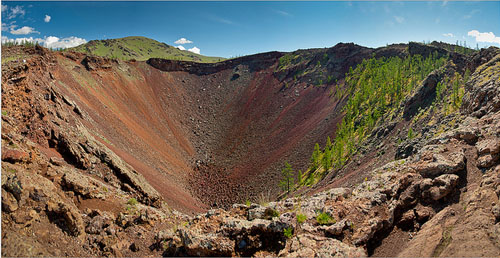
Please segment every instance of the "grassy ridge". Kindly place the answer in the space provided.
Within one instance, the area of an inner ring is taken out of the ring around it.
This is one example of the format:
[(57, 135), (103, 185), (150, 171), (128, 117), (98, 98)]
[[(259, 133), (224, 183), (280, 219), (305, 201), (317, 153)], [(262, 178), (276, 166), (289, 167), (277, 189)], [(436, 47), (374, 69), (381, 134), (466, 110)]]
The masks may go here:
[(116, 39), (100, 40), (93, 40), (85, 44), (72, 48), (67, 50), (111, 58), (126, 60), (134, 59), (140, 61), (144, 61), (150, 58), (163, 58), (173, 60), (192, 61), (196, 62), (209, 63), (218, 62), (226, 59), (219, 57), (209, 57), (182, 50), (176, 48), (149, 38), (143, 37), (135, 36)]

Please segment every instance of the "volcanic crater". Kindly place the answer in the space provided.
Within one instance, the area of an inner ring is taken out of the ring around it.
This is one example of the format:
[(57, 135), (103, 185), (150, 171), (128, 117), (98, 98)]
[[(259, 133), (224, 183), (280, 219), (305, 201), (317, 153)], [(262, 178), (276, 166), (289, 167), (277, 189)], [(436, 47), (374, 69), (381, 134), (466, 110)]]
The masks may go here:
[[(328, 136), (333, 137), (337, 126), (343, 117), (342, 110), (348, 96), (337, 98), (335, 92), (344, 86), (343, 79), (350, 68), (373, 56), (378, 57), (403, 56), (429, 50), (398, 44), (376, 49), (367, 48), (350, 43), (340, 43), (331, 48), (300, 50), (291, 53), (271, 52), (231, 59), (217, 63), (200, 63), (152, 58), (147, 61), (121, 61), (71, 52), (42, 53), (40, 62), (29, 65), (31, 71), (38, 70), (33, 80), (35, 85), (49, 85), (46, 93), (57, 92), (82, 117), (81, 122), (89, 133), (130, 165), (148, 181), (172, 207), (184, 211), (197, 212), (214, 207), (228, 208), (231, 204), (260, 199), (273, 200), (280, 192), (278, 185), (285, 160), (290, 163), (295, 171), (308, 169), (310, 155), (316, 142), (323, 146)], [(65, 146), (56, 146), (52, 132), (48, 130), (34, 137), (43, 149), (66, 158), (69, 163), (79, 163), (66, 154)], [(44, 66), (50, 67), (50, 73), (46, 73)], [(284, 64), (286, 58), (293, 60)]]

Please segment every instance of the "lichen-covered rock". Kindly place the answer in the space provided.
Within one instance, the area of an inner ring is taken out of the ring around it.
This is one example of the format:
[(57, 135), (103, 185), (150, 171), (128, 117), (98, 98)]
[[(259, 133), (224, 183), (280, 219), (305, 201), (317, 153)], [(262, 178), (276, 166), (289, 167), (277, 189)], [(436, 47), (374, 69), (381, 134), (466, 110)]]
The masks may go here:
[(63, 176), (63, 181), (67, 188), (67, 189), (71, 189), (76, 193), (88, 198), (99, 198), (103, 199), (105, 196), (103, 191), (104, 185), (98, 181), (94, 179), (83, 174), (79, 173), (74, 170), (69, 168), (64, 169), (65, 172)]
[(375, 233), (383, 229), (384, 227), (385, 222), (382, 218), (378, 217), (374, 217), (366, 221), (361, 225), (357, 228), (352, 237), (353, 241), (354, 244), (358, 246), (366, 243), (373, 237)]
[(478, 142), (477, 141), (476, 147), (478, 150), (478, 154), (481, 155), (490, 153), (491, 154), (496, 154), (500, 153), (500, 139), (496, 138), (492, 138), (488, 139), (485, 139)]
[(500, 88), (499, 84), (500, 72), (500, 55), (496, 49), (497, 55), (486, 63), (478, 67), (471, 77), (471, 78), (466, 84), (466, 93), (463, 99), (462, 112), (477, 117), (481, 117), (486, 114), (495, 112), (500, 110)]
[(422, 190), (422, 198), (427, 201), (429, 201), (429, 198), (435, 201), (439, 200), (446, 196), (451, 192), (452, 192), (456, 185), (458, 181), (459, 177), (453, 174), (444, 174), (434, 179), (430, 185), (427, 180), (426, 183), (421, 184)]
[(310, 234), (302, 234), (291, 239), (289, 245), (279, 253), (279, 257), (366, 257), (367, 255), (364, 249), (357, 247), (348, 245), (336, 239), (312, 235)]
[(477, 163), (479, 168), (489, 168), (496, 164), (497, 159), (498, 161), (498, 156), (490, 154), (486, 154), (479, 157)]
[(455, 173), (464, 169), (465, 167), (465, 155), (463, 151), (464, 150), (460, 150), (452, 152), (448, 152), (441, 147), (436, 145), (431, 145), (425, 147), (420, 153), (418, 160), (414, 163), (410, 165), (413, 170), (418, 173), (425, 177), (436, 177), (443, 174), (448, 174)]
[(101, 215), (97, 215), (90, 219), (89, 223), (88, 224), (85, 229), (86, 232), (90, 234), (101, 234), (101, 232), (105, 232), (106, 228), (113, 224), (113, 219), (109, 214), (105, 213)]

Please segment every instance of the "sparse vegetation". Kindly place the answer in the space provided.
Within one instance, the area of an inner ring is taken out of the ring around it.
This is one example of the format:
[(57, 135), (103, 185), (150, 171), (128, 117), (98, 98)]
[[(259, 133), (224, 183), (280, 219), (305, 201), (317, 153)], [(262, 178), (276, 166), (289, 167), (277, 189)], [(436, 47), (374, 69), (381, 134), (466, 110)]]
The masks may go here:
[(257, 198), (257, 203), (260, 205), (265, 207), (269, 205), (269, 202), (273, 199), (270, 190), (265, 191), (261, 192), (260, 192)]
[(293, 235), (293, 228), (291, 227), (284, 229), (284, 233), (283, 231), (285, 237), (287, 238), (291, 238)]
[(307, 216), (305, 214), (297, 213), (296, 215), (296, 219), (298, 224), (302, 224), (307, 220)]
[(410, 127), (408, 131), (408, 136), (406, 137), (410, 140), (414, 138), (415, 137), (415, 133), (414, 133), (412, 128)]
[(275, 210), (277, 209), (267, 208), (265, 211), (265, 215), (269, 217), (279, 217), (280, 215), (279, 211)]
[(127, 202), (127, 204), (133, 206), (137, 205), (138, 201), (134, 198), (130, 198)]
[(279, 184), (283, 191), (285, 191), (288, 193), (289, 193), (294, 184), (293, 170), (291, 166), (288, 162), (285, 161), (285, 168), (283, 168), (282, 173), (282, 179), (279, 183)]
[(328, 213), (322, 212), (321, 212), (317, 214), (316, 221), (317, 219), (318, 224), (323, 225), (327, 225), (336, 223), (335, 219), (331, 217)]

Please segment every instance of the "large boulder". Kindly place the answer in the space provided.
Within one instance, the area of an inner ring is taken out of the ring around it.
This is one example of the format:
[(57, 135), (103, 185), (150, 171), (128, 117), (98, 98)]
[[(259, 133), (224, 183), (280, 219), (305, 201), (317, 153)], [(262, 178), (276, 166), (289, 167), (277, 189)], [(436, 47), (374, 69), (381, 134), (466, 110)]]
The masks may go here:
[(424, 147), (419, 154), (417, 161), (409, 165), (410, 168), (424, 177), (435, 177), (439, 176), (443, 174), (449, 174), (456, 173), (464, 169), (465, 169), (465, 164), (466, 158), (463, 150), (449, 151), (445, 148), (441, 146), (437, 145), (429, 145)]

